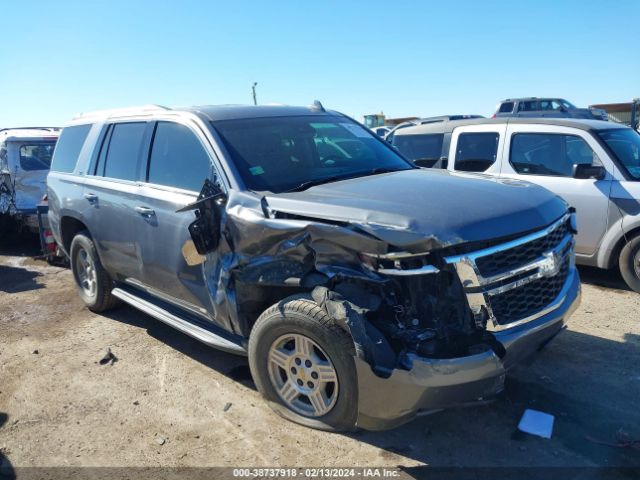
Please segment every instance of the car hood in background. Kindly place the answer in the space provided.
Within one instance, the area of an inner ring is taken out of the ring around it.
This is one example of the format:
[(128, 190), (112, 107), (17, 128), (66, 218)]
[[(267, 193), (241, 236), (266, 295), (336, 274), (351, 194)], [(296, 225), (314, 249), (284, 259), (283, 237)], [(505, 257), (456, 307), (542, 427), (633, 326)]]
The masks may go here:
[(547, 190), (530, 183), (475, 174), (462, 174), (436, 170), (416, 169), (345, 180), (312, 187), (305, 191), (267, 195), (265, 199), (270, 210), (302, 218), (323, 220), (352, 225), (392, 245), (414, 251), (421, 251), (464, 243), (491, 240), (527, 232), (547, 226), (565, 213), (568, 206), (560, 198)]

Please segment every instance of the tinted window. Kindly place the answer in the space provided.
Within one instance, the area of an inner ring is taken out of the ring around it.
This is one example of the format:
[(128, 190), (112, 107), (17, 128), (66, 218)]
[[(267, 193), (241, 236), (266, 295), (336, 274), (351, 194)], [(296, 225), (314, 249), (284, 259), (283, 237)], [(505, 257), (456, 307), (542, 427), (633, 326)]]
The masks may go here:
[(521, 174), (559, 176), (572, 177), (573, 164), (600, 164), (599, 160), (587, 143), (582, 138), (573, 135), (526, 133), (513, 135), (511, 144), (510, 161), (515, 171)]
[(456, 170), (472, 172), (483, 172), (496, 162), (499, 137), (499, 133), (489, 132), (483, 132), (481, 133), (463, 133), (459, 135), (456, 149), (455, 166)]
[(166, 122), (159, 122), (156, 127), (151, 153), (148, 174), (148, 182), (161, 185), (165, 185), (195, 191), (201, 191), (204, 180), (210, 176), (211, 168), (211, 161), (202, 144), (191, 130), (187, 127), (179, 124)]
[(442, 147), (444, 134), (427, 134), (423, 135), (399, 135), (394, 137), (393, 145), (397, 147), (399, 151), (412, 161), (423, 160), (434, 161), (431, 165), (422, 162), (419, 166), (432, 166), (442, 155)]
[(521, 102), (520, 102), (518, 107), (518, 111), (523, 112), (535, 111), (538, 109), (537, 102), (538, 101), (523, 101)]
[(598, 134), (606, 143), (613, 152), (615, 156), (622, 165), (633, 178), (640, 179), (640, 135), (631, 129), (614, 129), (616, 130), (603, 131)]
[(24, 144), (20, 146), (19, 151), (20, 165), (21, 169), (26, 171), (37, 170), (47, 170), (50, 168), (52, 156), (54, 151), (55, 142), (32, 142), (34, 143)]
[(113, 125), (110, 139), (106, 153), (106, 159), (104, 167), (104, 176), (107, 177), (133, 181), (138, 179), (138, 162), (146, 123), (141, 122), (139, 123), (123, 123)]
[(211, 123), (221, 137), (247, 187), (252, 190), (278, 192), (299, 188), (301, 184), (309, 182), (320, 183), (374, 174), (381, 170), (406, 170), (412, 167), (388, 145), (362, 126), (345, 118), (326, 115), (310, 116), (278, 117), (215, 121)]
[(512, 102), (505, 102), (500, 106), (499, 113), (510, 113), (513, 111), (514, 103)]
[(64, 128), (57, 142), (53, 157), (51, 164), (51, 170), (68, 173), (73, 171), (77, 162), (79, 154), (89, 132), (91, 125), (79, 125)]

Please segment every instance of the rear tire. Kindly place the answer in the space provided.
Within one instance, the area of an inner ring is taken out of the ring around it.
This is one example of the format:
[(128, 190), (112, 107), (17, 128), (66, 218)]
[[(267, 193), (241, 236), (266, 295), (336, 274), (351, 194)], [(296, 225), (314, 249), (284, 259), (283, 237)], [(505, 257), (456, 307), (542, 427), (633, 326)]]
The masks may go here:
[(283, 300), (265, 311), (258, 319), (251, 333), (248, 347), (250, 368), (258, 390), (267, 400), (274, 411), (286, 419), (305, 426), (328, 431), (350, 431), (355, 429), (358, 397), (357, 378), (353, 357), (354, 345), (350, 335), (338, 325), (312, 299), (295, 296)]
[(620, 253), (619, 260), (619, 266), (620, 272), (627, 285), (636, 292), (640, 293), (640, 236), (637, 236), (625, 244)]
[(73, 238), (70, 249), (70, 255), (71, 269), (73, 273), (77, 289), (81, 298), (89, 310), (97, 313), (106, 311), (117, 305), (118, 301), (111, 293), (113, 286), (113, 281), (101, 265), (95, 246), (87, 231), (81, 231)]

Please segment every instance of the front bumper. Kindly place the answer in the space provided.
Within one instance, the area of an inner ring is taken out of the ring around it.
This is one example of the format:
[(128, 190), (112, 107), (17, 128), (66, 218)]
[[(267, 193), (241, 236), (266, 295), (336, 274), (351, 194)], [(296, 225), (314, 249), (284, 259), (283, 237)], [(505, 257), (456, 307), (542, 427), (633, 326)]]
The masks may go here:
[(395, 427), (410, 420), (421, 412), (465, 405), (490, 400), (503, 390), (506, 373), (511, 367), (532, 354), (549, 341), (560, 331), (565, 321), (579, 305), (581, 293), (578, 271), (572, 266), (564, 288), (559, 298), (563, 298), (559, 306), (552, 311), (534, 320), (494, 333), (495, 338), (504, 346), (506, 353), (501, 359), (491, 350), (461, 358), (443, 359), (433, 359), (414, 356), (411, 370), (394, 370), (388, 378), (382, 378), (376, 375), (368, 364), (360, 358), (355, 358), (359, 389), (359, 403), (358, 426), (368, 430), (381, 430)]

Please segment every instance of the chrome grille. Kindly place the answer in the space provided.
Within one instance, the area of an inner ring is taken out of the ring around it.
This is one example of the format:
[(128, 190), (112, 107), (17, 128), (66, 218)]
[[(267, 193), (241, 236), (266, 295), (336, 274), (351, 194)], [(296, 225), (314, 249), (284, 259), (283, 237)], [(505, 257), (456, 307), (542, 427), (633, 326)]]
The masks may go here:
[(534, 261), (541, 256), (542, 253), (554, 249), (563, 239), (568, 233), (568, 227), (566, 223), (562, 223), (548, 235), (516, 247), (483, 257), (477, 259), (476, 264), (481, 274), (485, 277), (490, 277)]
[(466, 295), (469, 306), (479, 327), (486, 327), (490, 330), (501, 330), (534, 319), (559, 305), (559, 301), (573, 265), (573, 248), (574, 242), (570, 226), (571, 214), (567, 214), (547, 228), (508, 242), (482, 250), (457, 256), (447, 257), (446, 262), (454, 266), (459, 276)]

